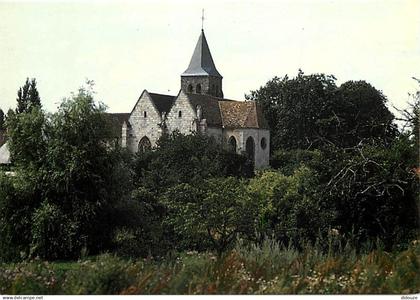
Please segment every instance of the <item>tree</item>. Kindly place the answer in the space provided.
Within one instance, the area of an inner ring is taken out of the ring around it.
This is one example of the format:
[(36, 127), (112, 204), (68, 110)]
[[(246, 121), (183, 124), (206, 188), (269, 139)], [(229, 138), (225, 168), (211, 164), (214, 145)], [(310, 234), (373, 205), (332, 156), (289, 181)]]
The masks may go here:
[(337, 216), (336, 223), (342, 232), (355, 239), (358, 243), (370, 240), (380, 239), (388, 250), (399, 243), (406, 243), (411, 239), (415, 238), (418, 233), (419, 217), (417, 208), (419, 183), (412, 168), (416, 165), (416, 151), (413, 151), (412, 142), (404, 135), (399, 135), (388, 148), (379, 143), (375, 145), (360, 145), (347, 152), (342, 151), (335, 163), (335, 173), (327, 184), (323, 187), (324, 193), (337, 210)]
[(5, 129), (5, 115), (2, 109), (0, 109), (0, 131)]
[(264, 86), (246, 96), (246, 98), (257, 101), (263, 106), (265, 115), (271, 130), (272, 151), (279, 149), (311, 149), (331, 145), (346, 147), (357, 145), (361, 140), (373, 138), (388, 139), (394, 137), (396, 133), (396, 129), (392, 122), (393, 116), (386, 107), (386, 99), (384, 95), (369, 84), (363, 81), (347, 82), (338, 87), (335, 82), (336, 78), (332, 75), (316, 74), (306, 75), (300, 70), (298, 75), (290, 80), (288, 76), (281, 78), (275, 77)]
[(287, 149), (300, 148), (308, 148), (313, 147), (325, 142), (325, 138), (322, 133), (323, 122), (331, 117), (329, 108), (333, 100), (334, 92), (336, 88), (334, 76), (321, 74), (306, 75), (300, 70), (298, 76), (291, 79), (287, 76), (281, 78), (275, 77), (258, 90), (252, 92), (245, 98), (259, 102), (262, 106), (271, 130), (272, 151), (283, 148)]
[(194, 185), (208, 178), (228, 176), (249, 177), (253, 175), (253, 165), (245, 156), (223, 150), (221, 146), (212, 138), (198, 133), (187, 135), (180, 134), (176, 131), (169, 135), (164, 135), (158, 142), (154, 151), (147, 151), (138, 153), (134, 163), (137, 184), (159, 193), (171, 186), (181, 183), (190, 183)]
[(20, 88), (19, 89), (18, 93), (16, 113), (20, 113), (29, 112), (32, 108), (41, 106), (41, 102), (38, 91), (36, 87), (36, 81), (34, 77), (30, 80), (27, 78), (24, 86)]
[(356, 145), (362, 140), (372, 138), (378, 138), (389, 144), (397, 134), (397, 126), (393, 123), (394, 119), (393, 115), (386, 106), (387, 100), (383, 93), (364, 81), (347, 81), (340, 86), (337, 90), (335, 100), (333, 103), (332, 111), (336, 116), (337, 123), (335, 127), (337, 130), (335, 140), (337, 145), (345, 147), (350, 147)]
[[(9, 132), (9, 142), (12, 159), (16, 166), (16, 176), (12, 178), (12, 185), (6, 180), (4, 195), (1, 194), (0, 225), (9, 235), (0, 234), (0, 243), (12, 241), (16, 243), (14, 247), (23, 251), (32, 255), (38, 255), (45, 258), (56, 258), (77, 257), (84, 246), (91, 254), (110, 247), (115, 222), (110, 222), (112, 213), (119, 200), (128, 194), (127, 185), (126, 166), (123, 166), (122, 153), (118, 147), (111, 147), (110, 142), (113, 136), (111, 127), (104, 112), (104, 106), (95, 102), (91, 91), (81, 88), (78, 93), (63, 101), (57, 113), (47, 115), (37, 106), (26, 112), (10, 115), (7, 121)], [(18, 218), (22, 225), (18, 232), (10, 230), (11, 220)], [(24, 232), (25, 238), (20, 237)]]
[(243, 181), (233, 177), (226, 178), (214, 178), (206, 180), (198, 187), (194, 187), (189, 184), (182, 183), (171, 188), (164, 195), (163, 202), (166, 206), (168, 211), (165, 223), (173, 228), (178, 249), (206, 250), (210, 248), (220, 254), (232, 246), (238, 236), (251, 237), (254, 233), (254, 228), (257, 212), (257, 207), (247, 190)]

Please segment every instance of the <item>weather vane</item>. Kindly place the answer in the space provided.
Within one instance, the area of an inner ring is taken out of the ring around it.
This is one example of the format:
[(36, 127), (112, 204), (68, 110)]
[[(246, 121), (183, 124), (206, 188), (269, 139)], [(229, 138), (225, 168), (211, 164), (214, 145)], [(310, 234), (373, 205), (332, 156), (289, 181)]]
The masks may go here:
[(202, 18), (201, 16), (202, 24), (202, 30), (203, 30), (204, 16), (204, 9), (202, 9)]

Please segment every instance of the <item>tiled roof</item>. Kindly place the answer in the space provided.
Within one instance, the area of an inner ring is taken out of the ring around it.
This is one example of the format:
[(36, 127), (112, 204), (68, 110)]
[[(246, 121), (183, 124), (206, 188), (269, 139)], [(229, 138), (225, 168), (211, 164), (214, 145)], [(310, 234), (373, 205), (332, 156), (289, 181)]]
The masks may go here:
[(150, 96), (152, 100), (152, 101), (160, 113), (164, 112), (168, 113), (173, 104), (176, 97), (176, 96), (167, 95), (154, 93), (148, 93)]
[(267, 123), (262, 113), (261, 109), (256, 102), (252, 101), (239, 101), (223, 100), (219, 102), (223, 126), (226, 128), (251, 128), (268, 129)]

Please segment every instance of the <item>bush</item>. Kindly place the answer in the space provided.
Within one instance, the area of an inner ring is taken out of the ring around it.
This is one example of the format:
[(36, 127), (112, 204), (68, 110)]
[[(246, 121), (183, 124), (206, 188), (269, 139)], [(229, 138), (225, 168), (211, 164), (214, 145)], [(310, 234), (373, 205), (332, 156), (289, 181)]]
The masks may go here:
[(35, 187), (31, 176), (21, 176), (11, 177), (0, 173), (0, 261), (17, 261), (28, 256), (29, 252), (29, 246), (31, 242), (31, 229), (32, 213), (39, 206), (38, 198), (34, 192)]
[(20, 294), (54, 294), (59, 293), (60, 283), (57, 279), (51, 265), (47, 262), (42, 262), (38, 260), (20, 263), (15, 265), (0, 265), (0, 294), (9, 294), (13, 295)]
[(32, 230), (31, 255), (38, 256), (48, 259), (68, 258), (74, 256), (75, 249), (81, 249), (81, 245), (80, 241), (77, 237), (78, 225), (67, 218), (62, 212), (58, 206), (44, 202), (33, 214), (32, 219)]
[(216, 178), (207, 180), (202, 183), (200, 187), (196, 187), (186, 184), (181, 184), (169, 189), (162, 200), (169, 210), (165, 222), (173, 229), (181, 249), (190, 249), (197, 250), (214, 249), (220, 254), (224, 251), (232, 246), (237, 236), (241, 235), (248, 238), (253, 236), (256, 216), (256, 207), (247, 191), (245, 183), (233, 177), (226, 178)]
[(97, 257), (95, 261), (89, 261), (81, 262), (81, 265), (79, 269), (69, 271), (63, 286), (63, 290), (66, 294), (89, 295), (117, 294), (122, 290), (130, 286), (133, 282), (138, 271), (137, 267), (129, 261), (124, 261), (110, 254), (105, 254)]
[(318, 180), (316, 174), (312, 170), (302, 166), (295, 171), (292, 176), (286, 176), (278, 172), (270, 171), (263, 172), (258, 176), (250, 181), (249, 189), (253, 196), (254, 200), (259, 206), (259, 219), (257, 230), (261, 237), (267, 236), (274, 237), (280, 242), (286, 245), (291, 244), (296, 247), (301, 248), (305, 246), (307, 242), (315, 242), (319, 234), (326, 235), (333, 222), (334, 213), (334, 208), (329, 206), (317, 191)]
[(253, 166), (244, 156), (226, 151), (213, 138), (197, 133), (186, 135), (181, 134), (176, 131), (168, 136), (164, 135), (159, 140), (156, 148), (153, 152), (139, 153), (134, 163), (137, 182), (137, 184), (145, 187), (152, 192), (162, 193), (169, 187), (182, 183), (188, 183), (194, 185), (198, 185), (204, 180), (209, 178), (229, 176), (239, 177), (253, 175)]

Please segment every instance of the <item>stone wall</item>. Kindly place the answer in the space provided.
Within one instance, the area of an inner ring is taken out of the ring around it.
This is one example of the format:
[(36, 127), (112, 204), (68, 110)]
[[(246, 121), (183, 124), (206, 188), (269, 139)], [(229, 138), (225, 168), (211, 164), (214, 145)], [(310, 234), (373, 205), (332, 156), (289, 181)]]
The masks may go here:
[[(134, 152), (138, 152), (138, 143), (145, 135), (150, 141), (153, 148), (158, 140), (162, 134), (162, 130), (159, 124), (163, 121), (160, 114), (152, 102), (150, 96), (145, 90), (140, 97), (133, 110), (130, 116), (129, 121), (131, 128), (127, 132), (127, 146), (130, 151)], [(146, 116), (145, 118), (144, 112), (146, 112)]]
[(182, 90), (178, 96), (173, 105), (169, 113), (167, 114), (166, 123), (169, 133), (174, 132), (172, 131), (177, 130), (183, 134), (189, 134), (197, 130), (197, 123), (196, 121), (197, 117), (195, 109), (193, 109), (186, 94)]
[[(246, 141), (251, 136), (254, 142), (255, 158), (255, 168), (259, 169), (264, 168), (269, 166), (270, 140), (270, 135), (269, 130), (261, 129), (248, 129), (225, 129), (223, 133), (223, 138), (224, 144), (227, 148), (228, 141), (231, 136), (235, 137), (237, 144), (237, 153), (241, 154), (242, 153), (246, 152)], [(265, 148), (262, 147), (261, 142), (264, 137), (265, 141)]]
[[(185, 93), (190, 93), (190, 92), (188, 87), (191, 83), (192, 89), (191, 93), (212, 95), (213, 96), (223, 98), (222, 81), (222, 77), (208, 76), (181, 76), (181, 88)], [(199, 83), (201, 86), (201, 92), (197, 92), (196, 88)]]

